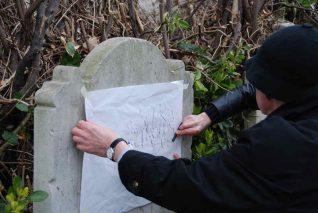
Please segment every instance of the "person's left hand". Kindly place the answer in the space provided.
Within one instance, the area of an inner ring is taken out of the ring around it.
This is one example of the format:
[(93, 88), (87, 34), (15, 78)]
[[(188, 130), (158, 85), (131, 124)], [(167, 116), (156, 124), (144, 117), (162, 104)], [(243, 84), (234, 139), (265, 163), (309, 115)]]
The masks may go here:
[(212, 122), (208, 115), (204, 112), (197, 115), (189, 115), (183, 118), (182, 122), (177, 131), (176, 132), (177, 136), (194, 136), (199, 134), (200, 133), (212, 123)]
[(108, 128), (92, 122), (88, 121), (80, 120), (72, 130), (72, 137), (73, 141), (75, 144), (77, 149), (81, 150), (81, 151), (97, 155), (103, 157), (105, 157), (106, 153), (106, 150), (115, 139), (118, 138), (118, 134), (112, 130)]

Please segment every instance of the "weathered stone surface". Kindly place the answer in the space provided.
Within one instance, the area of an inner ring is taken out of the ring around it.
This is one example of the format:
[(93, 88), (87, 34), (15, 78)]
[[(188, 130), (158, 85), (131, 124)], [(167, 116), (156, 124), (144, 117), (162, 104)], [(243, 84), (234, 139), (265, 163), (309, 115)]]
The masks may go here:
[[(82, 154), (75, 149), (72, 142), (70, 131), (77, 121), (84, 118), (84, 101), (80, 93), (80, 89), (84, 84), (88, 91), (123, 86), (166, 82), (183, 79), (187, 88), (184, 92), (184, 102), (183, 115), (192, 114), (193, 92), (192, 88), (193, 80), (192, 76), (184, 70), (184, 66), (183, 62), (176, 60), (166, 60), (161, 53), (159, 49), (149, 42), (144, 40), (129, 38), (114, 38), (106, 41), (95, 48), (84, 60), (79, 69), (75, 68), (58, 66), (54, 71), (53, 81), (45, 83), (43, 87), (37, 92), (36, 97), (38, 105), (35, 110), (35, 148), (34, 183), (35, 189), (40, 189), (48, 191), (50, 195), (48, 199), (42, 203), (34, 205), (34, 212), (48, 213), (59, 212), (79, 212), (79, 206), (82, 162)], [(154, 204), (150, 204), (144, 207), (136, 209), (130, 212), (171, 212)], [(182, 150), (182, 157), (191, 157), (191, 138), (184, 138)]]
[(80, 89), (82, 85), (80, 78), (80, 70), (75, 68), (59, 66), (54, 69), (53, 81), (45, 83), (41, 89), (36, 93), (37, 106), (34, 113), (34, 172), (34, 188), (44, 190), (48, 192), (49, 196), (47, 200), (39, 204), (34, 203), (34, 212), (78, 212), (79, 199), (80, 191), (80, 180), (82, 168), (82, 154), (76, 150), (71, 142), (71, 136), (70, 132), (75, 123), (84, 116), (83, 99), (80, 94)]

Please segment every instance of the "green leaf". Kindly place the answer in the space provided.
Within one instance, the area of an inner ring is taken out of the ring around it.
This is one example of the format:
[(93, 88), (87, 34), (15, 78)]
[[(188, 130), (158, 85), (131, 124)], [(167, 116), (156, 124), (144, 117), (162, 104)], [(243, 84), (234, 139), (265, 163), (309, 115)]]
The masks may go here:
[(39, 191), (35, 191), (30, 194), (28, 198), (30, 201), (35, 202), (39, 202), (43, 201), (48, 197), (48, 193), (44, 191), (38, 190)]
[(204, 50), (200, 47), (197, 45), (187, 42), (181, 42), (178, 44), (178, 48), (179, 48), (187, 52), (194, 52), (199, 54), (203, 54), (204, 52)]
[(196, 71), (195, 73), (194, 71), (194, 80), (197, 81), (201, 79), (201, 75), (202, 76), (200, 71)]
[(184, 20), (180, 19), (178, 25), (179, 23), (179, 27), (182, 29), (188, 29), (190, 26), (188, 22)]
[(0, 213), (4, 213), (5, 211), (5, 206), (6, 204), (2, 201), (0, 201)]
[(316, 0), (297, 0), (303, 7), (307, 8), (312, 7), (310, 6), (316, 3), (318, 3), (318, 1)]
[(5, 197), (6, 201), (9, 203), (14, 202), (16, 199), (16, 197), (14, 193), (12, 192), (8, 193)]
[(80, 65), (81, 57), (79, 53), (77, 52), (76, 52), (73, 57), (68, 54), (69, 53), (64, 53), (61, 60), (60, 64), (62, 65), (69, 66), (74, 66), (79, 67)]
[(21, 102), (20, 102), (18, 103), (17, 103), (15, 107), (21, 111), (24, 112), (28, 112), (28, 106), (25, 104)]
[(12, 145), (16, 145), (18, 142), (18, 137), (16, 133), (13, 133), (8, 131), (4, 131), (2, 135), (2, 138), (8, 143)]
[(16, 176), (15, 176), (13, 180), (13, 188), (15, 192), (19, 191), (17, 190), (23, 188), (23, 184), (21, 178), (22, 177)]
[(12, 210), (9, 204), (8, 203), (5, 207), (5, 208), (4, 212), (7, 213), (12, 213)]
[(18, 201), (18, 203), (15, 209), (15, 212), (23, 213), (23, 211), (25, 208), (26, 207), (26, 203), (25, 203), (22, 201)]
[(196, 115), (200, 114), (202, 111), (202, 107), (197, 105), (194, 105), (193, 110), (193, 114)]
[(213, 133), (213, 131), (209, 129), (206, 129), (203, 134), (204, 134), (204, 138), (207, 144), (208, 144), (212, 143)]
[(13, 98), (18, 99), (22, 99), (23, 97), (23, 93), (19, 92), (14, 92), (13, 94)]
[(197, 155), (201, 157), (205, 149), (206, 145), (203, 143), (198, 144), (196, 147), (195, 147)]
[(204, 93), (208, 91), (208, 89), (199, 81), (195, 81), (194, 86), (195, 86), (195, 90), (198, 92), (203, 92)]
[(67, 42), (66, 47), (66, 51), (71, 57), (75, 57), (74, 56), (76, 52), (75, 46), (73, 42)]

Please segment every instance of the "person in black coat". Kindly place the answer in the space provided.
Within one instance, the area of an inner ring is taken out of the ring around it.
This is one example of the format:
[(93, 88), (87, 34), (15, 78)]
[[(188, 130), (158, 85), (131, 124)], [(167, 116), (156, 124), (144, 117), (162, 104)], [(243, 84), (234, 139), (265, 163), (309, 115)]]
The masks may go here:
[(318, 212), (318, 30), (307, 24), (284, 28), (268, 37), (254, 56), (246, 62), (247, 79), (250, 83), (242, 86), (211, 103), (205, 111), (198, 115), (190, 115), (185, 117), (182, 124), (177, 132), (178, 136), (186, 135), (191, 136), (198, 134), (209, 125), (220, 121), (228, 116), (249, 108), (254, 109), (258, 108), (268, 117), (252, 127), (242, 131), (235, 145), (212, 156), (202, 158), (194, 162), (187, 159), (170, 160), (159, 156), (155, 156), (130, 149), (123, 139), (118, 139), (117, 133), (108, 128), (86, 121), (79, 121), (72, 131), (74, 143), (79, 150), (95, 154), (101, 156), (105, 156), (105, 150), (112, 146), (114, 151), (111, 158), (118, 162), (119, 174), (122, 182), (129, 191), (136, 195), (144, 197), (164, 207), (179, 212), (295, 212), (314, 213)]

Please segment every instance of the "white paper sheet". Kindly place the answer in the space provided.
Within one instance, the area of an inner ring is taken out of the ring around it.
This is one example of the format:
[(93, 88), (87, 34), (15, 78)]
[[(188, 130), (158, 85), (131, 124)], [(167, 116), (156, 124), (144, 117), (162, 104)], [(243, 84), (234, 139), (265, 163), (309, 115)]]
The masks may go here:
[[(173, 143), (171, 140), (182, 119), (183, 81), (177, 81), (173, 82), (122, 87), (108, 89), (89, 92), (85, 95), (85, 104), (86, 118), (111, 128), (120, 134), (120, 136), (132, 143), (134, 149), (157, 155), (165, 156), (171, 159), (173, 153), (181, 153), (181, 147), (180, 140), (178, 137)], [(83, 163), (81, 194), (81, 213), (97, 213), (104, 212), (119, 213), (126, 212), (135, 208), (148, 204), (148, 200), (138, 197), (127, 191), (120, 181), (117, 164), (108, 159), (99, 157), (85, 153)]]

